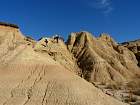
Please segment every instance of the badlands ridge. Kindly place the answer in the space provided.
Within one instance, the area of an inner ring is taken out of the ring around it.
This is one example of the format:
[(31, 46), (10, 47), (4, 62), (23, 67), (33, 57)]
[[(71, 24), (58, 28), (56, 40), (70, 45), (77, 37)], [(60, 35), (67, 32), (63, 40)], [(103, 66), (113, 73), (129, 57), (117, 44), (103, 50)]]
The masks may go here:
[[(46, 38), (42, 38), (38, 41), (36, 41), (31, 38), (25, 36), (21, 33), (19, 28), (12, 25), (6, 24), (0, 24), (0, 105), (128, 105), (128, 104), (119, 100), (120, 96), (106, 94), (103, 88), (98, 87), (103, 86), (106, 88), (114, 89), (115, 91), (119, 90), (140, 89), (140, 77), (139, 58), (135, 55), (139, 52), (135, 53), (130, 50), (128, 45), (122, 44), (118, 44), (108, 35), (102, 33), (100, 37), (96, 38), (89, 32), (81, 32), (71, 33), (66, 43), (59, 39), (58, 43), (52, 38), (47, 38), (47, 43), (45, 42)], [(130, 100), (132, 101), (130, 94)]]

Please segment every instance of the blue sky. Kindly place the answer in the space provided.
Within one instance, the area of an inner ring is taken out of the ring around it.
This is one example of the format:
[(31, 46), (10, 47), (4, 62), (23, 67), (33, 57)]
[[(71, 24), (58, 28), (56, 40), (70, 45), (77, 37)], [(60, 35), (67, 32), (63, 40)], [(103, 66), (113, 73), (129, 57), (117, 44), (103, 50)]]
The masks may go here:
[(96, 36), (100, 36), (98, 35), (103, 32), (110, 34), (116, 41), (120, 42), (138, 39), (140, 38), (140, 0), (1, 0), (0, 3), (0, 21), (2, 21), (14, 23), (19, 25), (21, 30), (23, 34), (31, 36), (36, 39), (38, 39), (43, 36), (50, 36), (56, 33), (60, 34), (66, 39), (71, 32), (86, 31), (88, 31), (92, 33)]

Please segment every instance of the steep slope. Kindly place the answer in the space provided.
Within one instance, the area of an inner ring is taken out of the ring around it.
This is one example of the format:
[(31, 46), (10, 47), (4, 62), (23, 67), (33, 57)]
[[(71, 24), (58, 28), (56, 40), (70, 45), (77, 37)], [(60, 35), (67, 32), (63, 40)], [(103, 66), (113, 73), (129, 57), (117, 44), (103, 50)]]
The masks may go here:
[(137, 61), (134, 54), (126, 48), (117, 44), (111, 37), (105, 34), (100, 34), (102, 35), (98, 38), (93, 37), (90, 33), (86, 32), (79, 32), (77, 33), (71, 33), (67, 42), (67, 45), (70, 52), (72, 52), (77, 60), (79, 66), (82, 70), (83, 78), (84, 78), (90, 82), (100, 82), (101, 84), (112, 85), (117, 85), (117, 87), (121, 87), (121, 88), (129, 82), (134, 80), (135, 79), (139, 78), (140, 74), (140, 70), (138, 66), (137, 65)]
[(20, 33), (19, 29), (7, 26), (0, 26), (0, 37), (1, 41), (0, 46), (1, 49), (0, 56), (0, 105), (127, 105), (127, 104), (122, 103), (107, 95), (106, 95), (101, 91), (96, 88), (91, 84), (87, 82), (83, 79), (79, 77), (72, 72), (71, 72), (54, 60), (52, 58), (50, 55), (45, 53), (34, 51), (35, 46), (31, 44), (32, 45), (29, 45), (24, 36)]
[[(35, 51), (39, 52), (43, 52), (49, 54), (54, 60), (58, 62), (62, 65), (67, 69), (71, 71), (77, 73), (75, 74), (81, 75), (80, 71), (81, 71), (77, 65), (77, 63), (75, 57), (74, 58), (73, 54), (70, 53), (65, 44), (60, 38), (57, 44), (56, 40), (53, 39), (55, 38), (43, 38), (39, 41), (38, 41), (34, 48)], [(46, 44), (45, 40), (47, 39), (48, 43)]]
[(140, 66), (140, 40), (136, 40), (134, 41), (126, 42), (119, 44), (121, 45), (128, 48), (130, 50), (134, 53), (138, 61), (138, 65)]

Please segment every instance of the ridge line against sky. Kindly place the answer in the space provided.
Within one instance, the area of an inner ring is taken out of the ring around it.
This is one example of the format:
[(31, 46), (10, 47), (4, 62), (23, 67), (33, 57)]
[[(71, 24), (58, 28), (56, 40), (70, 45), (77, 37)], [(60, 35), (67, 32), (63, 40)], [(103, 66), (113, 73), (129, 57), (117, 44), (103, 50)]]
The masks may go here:
[(92, 33), (96, 36), (99, 36), (100, 33), (107, 33), (111, 35), (115, 40), (119, 42), (123, 42), (132, 40), (139, 39), (140, 33), (139, 26), (140, 28), (140, 14), (139, 12), (140, 8), (139, 3), (140, 5), (140, 0), (87, 0), (3, 0), (2, 2), (1, 0), (0, 13), (0, 21), (1, 21), (18, 24), (20, 27), (22, 32), (26, 35), (28, 35), (36, 39), (38, 39), (43, 36), (50, 36), (54, 34), (61, 34), (66, 40), (70, 32), (88, 31)]

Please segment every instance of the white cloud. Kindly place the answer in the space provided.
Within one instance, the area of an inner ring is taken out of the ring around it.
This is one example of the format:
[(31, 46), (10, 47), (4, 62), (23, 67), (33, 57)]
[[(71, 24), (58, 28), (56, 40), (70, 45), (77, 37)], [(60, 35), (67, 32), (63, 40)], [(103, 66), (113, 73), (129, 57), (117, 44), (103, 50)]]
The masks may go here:
[(112, 7), (108, 7), (107, 9), (102, 12), (107, 15), (108, 14), (112, 12), (113, 10), (113, 8)]
[(112, 2), (112, 0), (92, 0), (94, 1), (90, 1), (89, 4), (92, 8), (96, 8), (96, 9), (101, 11), (103, 14), (107, 15), (113, 11)]

